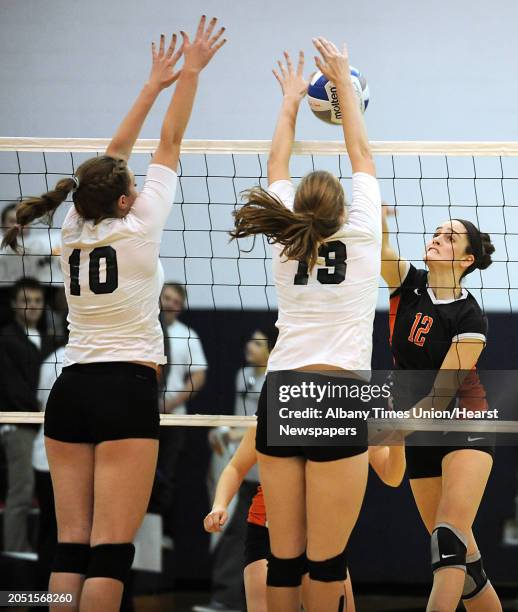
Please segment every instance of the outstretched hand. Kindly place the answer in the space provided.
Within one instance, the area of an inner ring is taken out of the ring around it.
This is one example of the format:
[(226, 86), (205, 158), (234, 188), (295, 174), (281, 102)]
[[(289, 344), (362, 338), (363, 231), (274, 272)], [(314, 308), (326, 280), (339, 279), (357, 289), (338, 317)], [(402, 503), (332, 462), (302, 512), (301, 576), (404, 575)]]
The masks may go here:
[(182, 45), (185, 61), (182, 71), (198, 73), (206, 66), (217, 52), (227, 41), (226, 39), (220, 39), (226, 28), (222, 27), (213, 35), (215, 29), (217, 24), (217, 18), (212, 18), (206, 28), (206, 17), (204, 14), (200, 20), (194, 40), (191, 42), (187, 33), (181, 31), (183, 41)]
[(160, 40), (158, 51), (157, 51), (155, 42), (152, 43), (152, 66), (149, 81), (151, 85), (155, 86), (160, 90), (167, 88), (177, 80), (181, 72), (174, 69), (182, 54), (182, 47), (175, 51), (177, 40), (177, 35), (173, 34), (168, 48), (165, 51), (165, 37), (162, 33)]
[(322, 37), (313, 38), (313, 44), (321, 56), (315, 56), (315, 63), (318, 68), (328, 80), (337, 83), (342, 79), (349, 78), (350, 70), (347, 46), (344, 44), (342, 52), (331, 42)]
[(304, 53), (300, 50), (296, 72), (294, 69), (292, 61), (287, 51), (284, 51), (284, 57), (286, 62), (286, 66), (278, 60), (279, 72), (274, 69), (272, 71), (280, 86), (284, 96), (291, 96), (301, 100), (306, 94), (308, 86), (308, 81), (304, 79), (303, 73), (304, 65)]

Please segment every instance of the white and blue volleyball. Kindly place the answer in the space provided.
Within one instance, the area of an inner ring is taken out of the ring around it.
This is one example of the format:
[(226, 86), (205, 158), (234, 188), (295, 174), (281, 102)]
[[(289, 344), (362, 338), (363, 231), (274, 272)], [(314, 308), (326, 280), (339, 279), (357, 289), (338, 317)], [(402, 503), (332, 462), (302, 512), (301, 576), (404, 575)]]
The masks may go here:
[[(313, 113), (320, 119), (331, 124), (342, 124), (342, 117), (336, 87), (333, 82), (329, 81), (321, 72), (317, 72), (313, 77), (308, 87), (308, 103)], [(350, 70), (353, 87), (358, 98), (360, 110), (364, 113), (369, 103), (369, 88), (365, 78), (360, 71), (351, 66)]]

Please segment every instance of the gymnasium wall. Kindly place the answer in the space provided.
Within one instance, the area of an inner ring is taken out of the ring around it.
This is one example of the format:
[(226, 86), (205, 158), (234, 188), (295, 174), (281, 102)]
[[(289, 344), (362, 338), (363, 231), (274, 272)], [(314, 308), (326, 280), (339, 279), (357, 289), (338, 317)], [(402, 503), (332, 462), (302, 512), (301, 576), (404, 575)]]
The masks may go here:
[[(323, 35), (338, 43), (349, 42), (351, 62), (366, 74), (371, 87), (371, 105), (368, 110), (369, 136), (376, 140), (514, 140), (518, 129), (516, 72), (518, 4), (509, 0), (418, 3), (407, 0), (351, 0), (344, 2), (297, 0), (212, 0), (202, 1), (156, 0), (152, 3), (119, 0), (0, 0), (0, 132), (1, 136), (109, 137), (148, 74), (150, 42), (162, 32), (184, 29), (192, 33), (200, 13), (219, 16), (228, 31), (228, 44), (204, 74), (187, 138), (218, 139), (266, 139), (271, 135), (279, 96), (278, 86), (270, 71), (285, 48), (294, 53), (301, 47), (306, 53), (309, 71), (313, 70), (311, 36)], [(339, 139), (339, 130), (315, 120), (305, 107), (300, 116), (298, 134), (299, 139)], [(142, 132), (143, 137), (157, 137), (168, 96), (165, 92)]]

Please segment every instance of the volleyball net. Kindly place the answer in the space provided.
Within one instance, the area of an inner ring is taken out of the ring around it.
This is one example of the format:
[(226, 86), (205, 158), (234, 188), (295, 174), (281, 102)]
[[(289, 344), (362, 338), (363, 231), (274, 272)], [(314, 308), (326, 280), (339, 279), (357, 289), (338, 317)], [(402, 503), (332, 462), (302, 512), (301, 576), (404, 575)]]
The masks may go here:
[[(177, 283), (186, 289), (185, 308), (181, 318), (187, 326), (173, 344), (180, 342), (176, 362), (174, 345), (168, 369), (182, 369), (188, 379), (195, 371), (206, 371), (205, 385), (190, 406), (197, 414), (162, 414), (162, 425), (249, 426), (255, 419), (245, 396), (257, 395), (253, 366), (245, 364), (244, 347), (255, 330), (274, 326), (277, 305), (271, 267), (270, 246), (264, 236), (229, 242), (229, 230), (233, 224), (232, 213), (241, 203), (240, 192), (256, 185), (267, 187), (267, 158), (270, 141), (184, 141), (178, 172), (179, 178), (175, 204), (165, 227), (160, 254), (166, 282)], [(518, 365), (518, 143), (499, 142), (372, 142), (382, 199), (397, 212), (389, 221), (392, 244), (403, 257), (421, 268), (425, 243), (443, 221), (458, 218), (468, 219), (490, 235), (495, 248), (492, 265), (483, 272), (475, 271), (466, 278), (466, 285), (489, 318), (489, 335), (482, 366), (485, 370), (513, 372)], [(24, 198), (48, 191), (60, 178), (73, 175), (77, 167), (87, 158), (104, 152), (109, 139), (68, 139), (0, 138), (0, 212)], [(64, 343), (65, 332), (62, 278), (59, 262), (60, 228), (71, 201), (67, 201), (56, 213), (51, 227), (37, 222), (24, 237), (24, 250), (21, 256), (7, 250), (0, 252), (0, 286), (3, 308), (7, 311), (11, 305), (10, 290), (19, 277), (34, 277), (44, 285), (48, 297), (44, 315), (46, 332), (55, 337), (54, 348)], [(296, 142), (290, 170), (295, 183), (308, 172), (317, 169), (329, 170), (342, 182), (346, 195), (351, 193), (351, 168), (343, 142)], [(388, 292), (381, 278), (374, 338), (373, 368), (390, 370), (388, 343)], [(157, 140), (138, 140), (130, 164), (140, 188)], [(42, 413), (0, 411), (0, 423), (42, 422)], [(518, 423), (510, 417), (490, 425), (497, 432), (518, 433)], [(466, 420), (450, 426), (465, 431), (488, 430), (489, 423)], [(45, 358), (44, 366), (57, 373), (60, 367), (54, 351)], [(170, 389), (165, 381), (164, 391), (173, 395), (185, 389), (182, 375)], [(409, 423), (413, 428), (432, 430), (444, 426), (416, 420)], [(42, 405), (49, 390), (41, 378), (40, 391)], [(194, 345), (199, 340), (207, 357), (200, 358)], [(398, 422), (387, 418), (381, 427), (394, 428)], [(9, 223), (7, 214), (2, 214), (2, 227)], [(512, 380), (511, 373), (501, 380)]]

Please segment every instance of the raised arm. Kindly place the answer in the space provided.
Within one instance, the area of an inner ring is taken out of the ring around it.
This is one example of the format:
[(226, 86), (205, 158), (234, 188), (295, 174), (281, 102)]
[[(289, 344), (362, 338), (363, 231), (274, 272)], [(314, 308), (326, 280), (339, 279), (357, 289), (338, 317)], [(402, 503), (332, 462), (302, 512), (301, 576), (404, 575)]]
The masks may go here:
[(382, 216), (382, 240), (381, 263), (381, 274), (388, 287), (391, 292), (398, 288), (402, 283), (406, 272), (408, 268), (408, 262), (400, 258), (390, 243), (390, 234), (388, 226), (387, 218), (392, 212), (388, 206), (383, 205)]
[(257, 461), (255, 447), (255, 441), (256, 427), (251, 427), (246, 432), (239, 446), (231, 460), (222, 473), (218, 482), (212, 509), (210, 513), (204, 518), (204, 526), (206, 531), (211, 532), (221, 531), (221, 529), (228, 519), (227, 508), (230, 502), (239, 489), (244, 478), (250, 469)]
[(364, 172), (375, 176), (375, 168), (362, 115), (350, 76), (350, 69), (347, 48), (345, 44), (342, 52), (331, 42), (322, 37), (313, 39), (314, 46), (322, 56), (314, 58), (317, 66), (327, 79), (335, 84), (342, 115), (342, 123), (347, 151), (350, 159), (353, 172)]
[(295, 72), (289, 53), (284, 52), (286, 66), (278, 60), (279, 71), (273, 70), (274, 75), (279, 83), (283, 94), (283, 98), (279, 115), (271, 145), (268, 161), (268, 181), (270, 185), (278, 180), (290, 179), (289, 163), (295, 135), (296, 121), (300, 103), (307, 91), (308, 82), (303, 78), (304, 54), (300, 50), (297, 68)]
[(175, 52), (176, 42), (176, 34), (173, 35), (169, 46), (165, 51), (165, 36), (161, 34), (158, 53), (154, 41), (152, 45), (152, 69), (148, 80), (145, 84), (138, 97), (116, 132), (106, 150), (106, 154), (115, 158), (121, 158), (127, 161), (131, 155), (132, 150), (144, 122), (159, 93), (176, 81), (179, 76), (180, 72), (173, 69), (183, 53), (181, 49)]
[(198, 85), (199, 74), (210, 61), (215, 54), (225, 43), (226, 39), (219, 40), (225, 29), (221, 28), (213, 35), (218, 20), (213, 17), (206, 28), (206, 16), (201, 17), (194, 41), (190, 41), (189, 37), (185, 32), (181, 32), (183, 40), (182, 48), (185, 60), (175, 91), (166, 113), (162, 126), (159, 144), (151, 162), (164, 165), (176, 171), (180, 153), (181, 144), (192, 110)]

